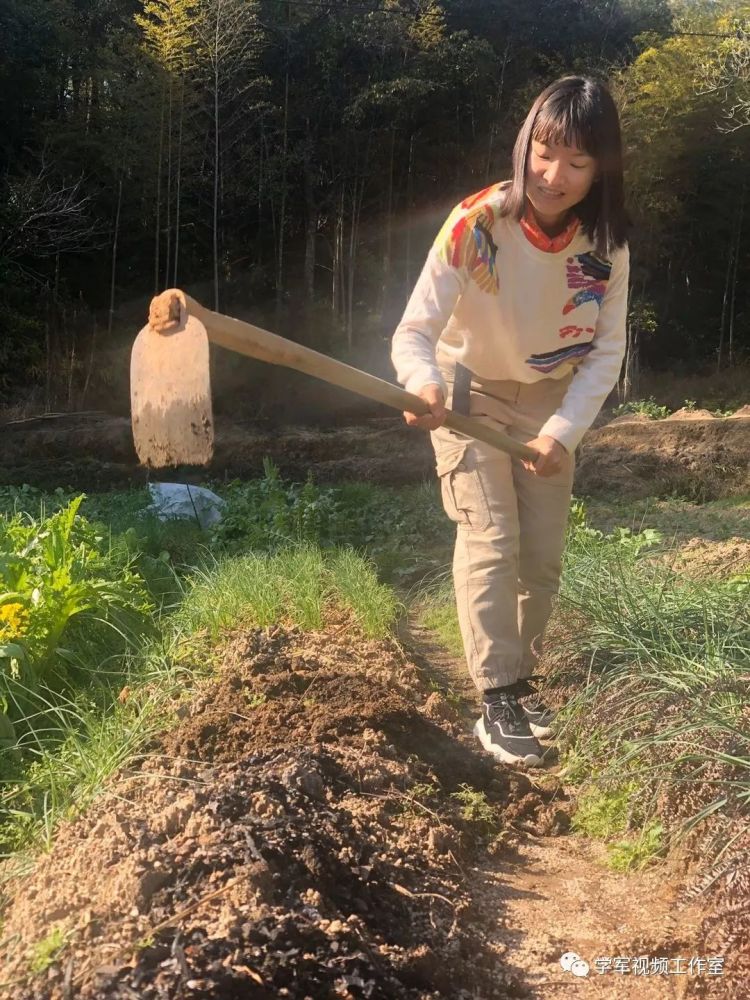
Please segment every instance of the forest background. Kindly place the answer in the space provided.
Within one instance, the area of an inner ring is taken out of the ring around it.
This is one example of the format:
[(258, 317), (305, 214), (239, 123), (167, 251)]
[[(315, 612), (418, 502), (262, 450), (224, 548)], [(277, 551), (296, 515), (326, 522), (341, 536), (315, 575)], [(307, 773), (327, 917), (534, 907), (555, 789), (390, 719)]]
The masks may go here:
[[(750, 158), (750, 4), (728, 0), (127, 0), (0, 0), (0, 405), (25, 412), (96, 407), (127, 411), (127, 350), (145, 317), (149, 296), (165, 287), (181, 286), (205, 303), (392, 378), (387, 345), (428, 249), (450, 208), (465, 196), (508, 175), (512, 143), (530, 102), (542, 86), (563, 73), (582, 72), (608, 79), (621, 110), (626, 143), (629, 205), (633, 221), (629, 349), (621, 391), (636, 393), (642, 368), (678, 374), (738, 370), (750, 360), (750, 208), (747, 189)], [(225, 364), (222, 405), (251, 415), (254, 406), (238, 390), (244, 370)]]

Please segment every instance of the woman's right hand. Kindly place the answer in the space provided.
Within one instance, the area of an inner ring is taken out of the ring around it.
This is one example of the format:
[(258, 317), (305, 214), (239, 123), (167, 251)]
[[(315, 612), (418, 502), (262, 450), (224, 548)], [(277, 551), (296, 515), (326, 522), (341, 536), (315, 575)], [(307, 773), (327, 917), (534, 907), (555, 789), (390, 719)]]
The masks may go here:
[(411, 426), (429, 430), (434, 430), (443, 424), (446, 418), (445, 398), (442, 389), (439, 385), (432, 383), (423, 387), (417, 394), (420, 398), (424, 400), (430, 408), (430, 413), (422, 416), (406, 411), (404, 413), (406, 423)]

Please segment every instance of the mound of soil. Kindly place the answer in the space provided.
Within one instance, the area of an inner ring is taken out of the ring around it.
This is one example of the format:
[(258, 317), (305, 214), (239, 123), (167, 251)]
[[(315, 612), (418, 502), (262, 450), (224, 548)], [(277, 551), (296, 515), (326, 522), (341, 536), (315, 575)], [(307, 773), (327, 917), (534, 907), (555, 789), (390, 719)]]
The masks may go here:
[(718, 419), (711, 411), (704, 409), (692, 409), (683, 407), (675, 411), (665, 418), (667, 421), (682, 420), (713, 420)]
[(631, 424), (634, 423), (651, 423), (652, 419), (646, 413), (624, 414), (609, 421), (603, 418), (598, 426), (614, 426), (625, 423)]
[(750, 539), (734, 536), (722, 541), (709, 540), (697, 537), (687, 539), (678, 547), (673, 547), (670, 541), (667, 549), (658, 549), (644, 555), (645, 560), (659, 560), (669, 565), (673, 572), (684, 578), (700, 580), (723, 579), (746, 572), (750, 566)]
[(193, 482), (262, 476), (264, 458), (271, 458), (285, 478), (303, 482), (311, 471), (319, 483), (366, 480), (392, 486), (422, 481), (433, 474), (434, 460), (428, 436), (410, 429), (398, 418), (376, 418), (348, 427), (287, 427), (275, 428), (217, 420), (214, 458), (209, 465), (152, 472), (138, 465), (129, 418), (101, 414), (86, 416), (67, 415), (54, 420), (37, 419), (2, 425), (3, 447), (0, 457), (0, 483), (27, 484), (48, 489), (64, 486), (89, 491), (125, 487), (153, 480)]
[[(61, 1000), (80, 998), (164, 1000), (258, 998), (503, 998), (525, 994), (486, 940), (487, 915), (467, 887), (466, 866), (481, 848), (506, 849), (514, 824), (546, 833), (562, 830), (568, 820), (553, 781), (545, 793), (534, 789), (523, 771), (499, 770), (461, 734), (454, 705), (428, 685), (425, 677), (395, 642), (364, 641), (344, 625), (312, 636), (279, 627), (242, 633), (228, 647), (220, 670), (177, 710), (178, 724), (116, 780), (83, 817), (63, 827), (52, 850), (22, 882), (10, 886), (0, 945), (6, 1000)], [(55, 934), (68, 945), (44, 970), (45, 944)], [(28, 982), (28, 966), (35, 959), (43, 974)]]
[[(434, 477), (434, 459), (428, 435), (409, 428), (397, 417), (378, 417), (350, 426), (267, 428), (218, 420), (214, 458), (207, 467), (184, 467), (152, 473), (138, 465), (128, 418), (103, 415), (82, 417), (73, 415), (55, 420), (34, 420), (2, 426), (3, 448), (0, 457), (0, 483), (24, 483), (48, 489), (64, 486), (89, 491), (128, 487), (151, 480), (193, 482), (262, 476), (264, 458), (272, 458), (284, 478), (303, 482), (311, 472), (317, 482), (366, 481), (394, 486), (425, 481)], [(578, 457), (575, 491), (584, 495), (615, 493), (632, 498), (678, 495), (702, 502), (749, 491), (750, 424), (741, 410), (731, 418), (716, 418), (704, 411), (681, 411), (666, 420), (653, 421), (641, 414), (625, 415), (586, 433)]]
[(676, 495), (701, 502), (750, 492), (750, 424), (744, 419), (697, 417), (689, 410), (684, 417), (657, 421), (620, 418), (587, 434), (584, 439), (577, 467), (575, 490), (585, 495), (613, 493), (632, 498)]

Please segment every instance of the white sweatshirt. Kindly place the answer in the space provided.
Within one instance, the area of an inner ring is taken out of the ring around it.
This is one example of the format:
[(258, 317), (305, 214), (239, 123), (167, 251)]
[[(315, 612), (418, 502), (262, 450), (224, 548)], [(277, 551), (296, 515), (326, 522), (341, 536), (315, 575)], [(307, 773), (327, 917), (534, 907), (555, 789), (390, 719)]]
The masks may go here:
[(454, 208), (434, 243), (393, 338), (392, 357), (399, 383), (415, 394), (430, 382), (445, 387), (434, 357), (439, 341), (440, 353), (464, 365), (480, 379), (534, 382), (544, 378), (561, 378), (573, 368), (577, 371), (558, 410), (538, 432), (556, 438), (569, 452), (574, 451), (618, 379), (625, 350), (629, 263), (628, 246), (615, 251), (610, 262), (596, 256), (591, 242), (579, 228), (564, 249), (550, 252), (533, 244), (518, 221), (498, 215), (504, 184), (496, 184), (469, 198)]

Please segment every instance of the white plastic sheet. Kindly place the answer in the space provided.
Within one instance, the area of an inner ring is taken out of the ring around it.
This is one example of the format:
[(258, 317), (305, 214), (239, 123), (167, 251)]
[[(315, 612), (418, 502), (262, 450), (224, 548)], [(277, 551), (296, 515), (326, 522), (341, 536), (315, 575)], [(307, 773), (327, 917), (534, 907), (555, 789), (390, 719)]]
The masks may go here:
[(152, 504), (147, 510), (162, 520), (174, 518), (186, 518), (196, 521), (204, 529), (221, 521), (225, 501), (210, 490), (200, 487), (187, 484), (165, 483), (149, 483), (148, 488), (152, 498)]

